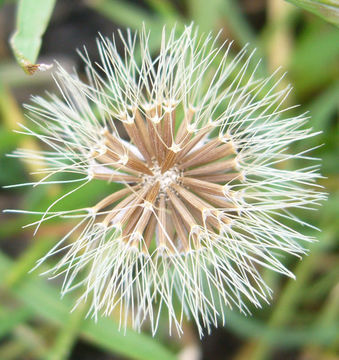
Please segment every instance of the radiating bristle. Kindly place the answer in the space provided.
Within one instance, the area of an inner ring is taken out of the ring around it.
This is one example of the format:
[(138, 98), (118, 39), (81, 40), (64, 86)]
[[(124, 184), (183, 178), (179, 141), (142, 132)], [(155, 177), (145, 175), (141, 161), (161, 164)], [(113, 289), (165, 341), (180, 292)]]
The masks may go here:
[[(294, 276), (280, 261), (282, 252), (300, 256), (305, 252), (301, 243), (313, 240), (287, 226), (284, 221), (307, 225), (291, 213), (291, 208), (306, 208), (317, 204), (326, 197), (316, 189), (314, 184), (318, 177), (317, 166), (296, 170), (287, 170), (282, 167), (284, 160), (305, 158), (305, 153), (287, 154), (288, 144), (314, 135), (302, 127), (308, 118), (304, 115), (288, 117), (281, 105), (291, 89), (277, 90), (272, 78), (258, 80), (250, 66), (252, 55), (245, 48), (229, 60), (230, 44), (217, 45), (218, 40), (211, 35), (200, 38), (191, 24), (178, 37), (175, 32), (163, 30), (159, 56), (153, 58), (148, 47), (148, 35), (145, 29), (140, 34), (141, 65), (134, 59), (138, 34), (127, 33), (127, 40), (120, 33), (125, 49), (125, 59), (120, 57), (114, 42), (104, 38), (97, 40), (101, 63), (94, 66), (86, 53), (81, 55), (87, 66), (89, 86), (59, 66), (55, 76), (63, 101), (52, 95), (49, 101), (35, 96), (33, 105), (29, 105), (30, 117), (38, 129), (34, 131), (22, 126), (22, 132), (36, 137), (50, 147), (50, 151), (17, 150), (13, 156), (48, 165), (40, 171), (46, 176), (39, 182), (32, 184), (74, 182), (80, 184), (52, 204), (33, 225), (39, 226), (46, 220), (61, 216), (79, 222), (37, 264), (62, 251), (64, 257), (48, 272), (64, 275), (63, 295), (82, 284), (84, 291), (77, 304), (91, 298), (90, 312), (96, 319), (99, 313), (108, 315), (116, 308), (120, 308), (120, 324), (126, 328), (130, 317), (132, 326), (138, 330), (146, 320), (155, 334), (163, 308), (167, 309), (170, 332), (172, 327), (181, 335), (184, 313), (195, 321), (201, 336), (220, 320), (224, 321), (225, 307), (237, 307), (244, 313), (248, 312), (246, 301), (258, 306), (271, 298), (271, 291), (260, 275), (262, 266), (286, 275)], [(77, 211), (51, 211), (54, 205), (87, 184), (93, 179), (108, 183), (119, 183), (122, 188)], [(81, 179), (59, 180), (62, 173), (82, 174)], [(77, 277), (80, 270), (86, 275)]]

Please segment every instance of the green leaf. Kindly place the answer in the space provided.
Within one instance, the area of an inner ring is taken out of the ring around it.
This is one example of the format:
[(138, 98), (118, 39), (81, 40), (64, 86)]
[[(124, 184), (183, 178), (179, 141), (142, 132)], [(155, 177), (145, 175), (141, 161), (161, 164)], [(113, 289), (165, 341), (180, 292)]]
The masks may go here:
[(336, 110), (339, 106), (338, 102), (339, 94), (339, 81), (337, 81), (331, 86), (330, 86), (312, 102), (309, 107), (310, 113), (312, 117), (312, 126), (315, 131), (325, 131), (330, 129), (330, 122)]
[(331, 82), (338, 77), (339, 38), (339, 33), (338, 29), (331, 27), (326, 27), (320, 31), (318, 27), (313, 28), (307, 28), (299, 38), (290, 59), (290, 68), (289, 73), (298, 94), (303, 96), (310, 94), (326, 84)]
[(285, 0), (297, 6), (313, 13), (317, 15), (327, 21), (339, 26), (339, 0)]
[[(145, 25), (146, 31), (150, 30), (149, 43), (149, 47), (151, 52), (158, 50), (159, 46), (160, 46), (163, 26), (166, 25), (170, 29), (175, 25), (178, 32), (183, 29), (184, 25), (181, 18), (177, 13), (175, 17), (172, 13), (167, 13), (165, 18), (163, 13), (154, 15), (149, 13), (139, 6), (131, 3), (119, 0), (87, 0), (86, 4), (102, 15), (106, 17), (115, 23), (119, 24), (122, 27), (140, 31)], [(140, 62), (141, 55), (137, 47), (135, 55), (137, 63)]]
[(241, 8), (241, 6), (238, 1), (234, 0), (226, 0), (223, 5), (222, 13), (225, 17), (227, 22), (227, 26), (229, 26), (232, 32), (232, 35), (239, 41), (241, 45), (244, 45), (250, 42), (253, 46), (256, 41), (255, 33), (250, 24), (246, 20), (244, 12)]
[[(227, 314), (227, 320), (226, 327), (230, 329), (233, 332), (243, 337), (250, 338), (254, 338), (254, 337), (266, 342), (270, 345), (275, 345), (287, 347), (292, 347), (299, 346), (311, 343), (319, 345), (329, 345), (335, 340), (338, 332), (338, 326), (332, 324), (320, 328), (317, 324), (305, 329), (304, 328), (294, 329), (290, 327), (278, 328), (271, 327), (263, 322), (257, 320), (253, 317), (246, 317), (234, 311), (229, 311)], [(258, 358), (263, 359), (263, 356)]]
[(208, 0), (210, 1), (202, 0), (190, 0), (188, 3), (189, 13), (190, 11), (190, 16), (201, 32), (205, 32), (207, 33), (215, 29), (218, 25), (218, 20), (220, 20), (221, 14), (221, 8), (223, 4), (223, 0)]
[(13, 328), (14, 328), (18, 325), (26, 321), (30, 318), (32, 317), (32, 312), (26, 307), (22, 307), (22, 308), (14, 310), (9, 311), (5, 309), (7, 311), (1, 311), (0, 318), (0, 339), (4, 336), (11, 332)]
[(50, 19), (56, 0), (20, 0), (18, 6), (16, 21), (16, 31), (10, 40), (11, 46), (17, 61), (19, 64), (27, 74), (33, 74), (38, 70), (46, 70), (50, 66), (42, 64), (35, 64), (39, 53), (42, 41), (42, 36), (46, 29)]
[(174, 17), (180, 17), (180, 14), (176, 12), (174, 5), (170, 0), (146, 0), (146, 2), (150, 7), (152, 9), (156, 12), (160, 14), (165, 18)]
[(134, 29), (140, 29), (144, 23), (148, 26), (146, 28), (159, 27), (157, 17), (151, 15), (146, 11), (140, 7), (124, 1), (118, 0), (88, 0), (87, 5), (93, 8), (104, 16), (108, 17), (108, 18), (124, 27), (128, 27)]
[(23, 139), (23, 135), (6, 130), (8, 129), (0, 128), (0, 154), (2, 155), (16, 148), (19, 141)]
[[(80, 335), (103, 349), (119, 354), (132, 359), (141, 360), (177, 360), (176, 356), (164, 347), (155, 339), (145, 334), (135, 332), (128, 329), (124, 332), (118, 330), (118, 325), (112, 318), (100, 318), (97, 323), (88, 319), (83, 321), (81, 329)], [(69, 322), (70, 312), (73, 301), (68, 295), (61, 300), (59, 291), (55, 288), (47, 284), (43, 281), (32, 276), (27, 276), (23, 282), (17, 284), (11, 291), (14, 295), (39, 316), (59, 326), (63, 326)], [(0, 253), (0, 282), (2, 280), (6, 270), (12, 266), (12, 262), (2, 253)]]
[(31, 246), (14, 262), (12, 267), (7, 272), (3, 279), (2, 287), (10, 288), (16, 286), (16, 284), (21, 282), (28, 276), (28, 272), (34, 267), (36, 263), (48, 250), (48, 249), (52, 247), (55, 240), (53, 237), (39, 237)]
[(75, 343), (80, 332), (81, 327), (84, 320), (86, 307), (82, 303), (77, 309), (68, 316), (68, 321), (60, 330), (52, 347), (48, 351), (44, 358), (47, 360), (66, 360), (70, 358), (71, 351)]

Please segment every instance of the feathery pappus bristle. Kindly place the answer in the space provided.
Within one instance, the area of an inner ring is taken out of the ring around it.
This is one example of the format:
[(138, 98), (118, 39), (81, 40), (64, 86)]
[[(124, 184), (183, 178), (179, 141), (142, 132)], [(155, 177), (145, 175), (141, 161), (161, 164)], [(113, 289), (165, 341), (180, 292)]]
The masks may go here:
[[(69, 74), (59, 65), (54, 77), (63, 98), (52, 95), (48, 98), (34, 97), (32, 105), (26, 105), (35, 130), (24, 127), (22, 132), (37, 138), (51, 148), (43, 151), (18, 150), (12, 155), (42, 165), (43, 179), (31, 185), (55, 183), (74, 183), (74, 187), (41, 213), (41, 219), (35, 223), (37, 230), (43, 222), (56, 217), (65, 217), (64, 221), (76, 221), (76, 225), (38, 262), (37, 266), (53, 255), (62, 253), (59, 262), (47, 272), (55, 276), (63, 276), (62, 294), (79, 287), (84, 291), (77, 302), (89, 301), (92, 316), (110, 315), (115, 308), (120, 311), (120, 326), (131, 326), (138, 330), (147, 321), (154, 335), (157, 329), (162, 311), (168, 315), (169, 329), (181, 335), (184, 315), (195, 320), (200, 335), (225, 321), (225, 309), (235, 307), (247, 314), (249, 302), (258, 307), (271, 298), (271, 291), (261, 276), (262, 267), (293, 277), (281, 260), (284, 253), (300, 256), (305, 253), (304, 243), (314, 240), (289, 226), (285, 222), (307, 225), (289, 211), (294, 208), (312, 208), (326, 197), (317, 189), (318, 165), (295, 170), (287, 170), (283, 163), (292, 159), (310, 159), (305, 152), (292, 154), (287, 151), (289, 144), (315, 135), (303, 126), (307, 121), (307, 115), (289, 116), (283, 104), (291, 89), (278, 87), (281, 77), (275, 82), (276, 73), (268, 78), (257, 78), (252, 56), (245, 47), (235, 56), (230, 53), (231, 43), (226, 42), (218, 47), (219, 38), (211, 35), (200, 36), (192, 24), (178, 35), (176, 29), (164, 31), (158, 56), (152, 57), (148, 44), (149, 33), (145, 29), (137, 34), (118, 35), (124, 46), (124, 54), (119, 54), (114, 39), (99, 38), (98, 46), (101, 62), (93, 65), (85, 49), (81, 55), (86, 65), (88, 82), (84, 82), (75, 74)], [(93, 180), (120, 184), (120, 188), (83, 209), (53, 211), (55, 205)], [(67, 180), (60, 177), (67, 173)], [(71, 181), (68, 174), (75, 174)]]

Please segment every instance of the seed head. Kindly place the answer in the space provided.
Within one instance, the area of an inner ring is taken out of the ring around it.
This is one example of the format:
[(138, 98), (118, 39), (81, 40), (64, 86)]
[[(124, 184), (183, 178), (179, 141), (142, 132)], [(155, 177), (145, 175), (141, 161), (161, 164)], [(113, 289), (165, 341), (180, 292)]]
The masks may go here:
[[(217, 39), (209, 35), (200, 38), (191, 25), (178, 37), (175, 30), (163, 31), (159, 56), (152, 58), (148, 44), (149, 33), (119, 35), (124, 47), (123, 57), (119, 55), (114, 41), (102, 38), (97, 43), (102, 62), (93, 65), (85, 50), (81, 55), (87, 66), (87, 83), (58, 66), (56, 78), (63, 100), (51, 94), (49, 99), (34, 97), (35, 105), (29, 105), (30, 117), (37, 127), (36, 131), (25, 128), (25, 132), (38, 138), (50, 147), (49, 151), (17, 151), (15, 155), (32, 161), (48, 163), (48, 167), (41, 170), (46, 175), (38, 184), (54, 182), (75, 182), (74, 188), (51, 205), (36, 224), (38, 228), (43, 221), (59, 216), (71, 218), (78, 223), (37, 264), (63, 250), (63, 256), (50, 273), (64, 276), (62, 294), (80, 286), (84, 291), (79, 301), (90, 300), (90, 311), (96, 318), (99, 313), (109, 315), (115, 308), (119, 308), (121, 325), (126, 326), (129, 320), (136, 330), (148, 319), (153, 333), (157, 330), (161, 312), (167, 313), (170, 331), (173, 327), (180, 335), (184, 315), (194, 319), (201, 334), (225, 319), (225, 307), (237, 307), (243, 312), (248, 312), (247, 304), (252, 303), (258, 307), (272, 295), (259, 273), (263, 267), (293, 277), (292, 273), (281, 262), (284, 252), (299, 256), (305, 252), (301, 243), (312, 239), (287, 226), (285, 222), (306, 225), (289, 212), (291, 208), (306, 208), (315, 204), (324, 197), (315, 187), (317, 165), (297, 170), (286, 170), (284, 164), (288, 160), (305, 159), (304, 153), (290, 154), (286, 151), (290, 143), (313, 136), (310, 130), (300, 128), (307, 120), (305, 114), (290, 118), (281, 105), (291, 89), (277, 90), (278, 81), (274, 83), (273, 76), (265, 79), (255, 78), (256, 66), (251, 65), (251, 55), (244, 49), (231, 59), (229, 43), (217, 46)], [(121, 184), (97, 202), (84, 209), (52, 212), (54, 205), (95, 179), (99, 186), (109, 183)], [(76, 174), (73, 180), (59, 178), (69, 173)], [(141, 64), (136, 60), (141, 53)]]

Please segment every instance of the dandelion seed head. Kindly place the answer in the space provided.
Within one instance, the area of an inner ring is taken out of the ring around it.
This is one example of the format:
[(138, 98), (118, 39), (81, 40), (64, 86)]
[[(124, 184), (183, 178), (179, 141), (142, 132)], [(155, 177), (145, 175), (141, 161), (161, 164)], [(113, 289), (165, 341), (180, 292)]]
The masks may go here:
[[(28, 105), (29, 116), (38, 130), (23, 127), (23, 132), (38, 138), (51, 149), (41, 151), (19, 150), (12, 155), (43, 165), (43, 180), (32, 185), (74, 182), (74, 188), (52, 203), (34, 226), (56, 217), (63, 217), (74, 222), (74, 226), (37, 264), (63, 251), (61, 259), (48, 273), (63, 276), (62, 294), (80, 287), (84, 290), (76, 305), (83, 301), (91, 303), (89, 312), (96, 319), (99, 314), (110, 315), (115, 308), (119, 309), (121, 327), (131, 326), (139, 330), (146, 321), (155, 334), (163, 313), (167, 314), (170, 332), (181, 334), (184, 315), (194, 320), (201, 335), (225, 320), (225, 309), (236, 307), (243, 313), (249, 313), (249, 304), (259, 307), (270, 299), (272, 292), (260, 275), (264, 267), (293, 278), (292, 272), (283, 265), (283, 254), (301, 255), (305, 252), (303, 244), (314, 240), (287, 224), (307, 225), (290, 212), (294, 208), (308, 208), (317, 205), (325, 196), (315, 188), (318, 175), (318, 164), (296, 170), (287, 170), (282, 164), (290, 160), (311, 159), (302, 152), (295, 154), (287, 152), (291, 143), (314, 135), (302, 126), (307, 122), (307, 115), (292, 116), (282, 105), (291, 88), (279, 89), (280, 78), (256, 78), (256, 65), (252, 66), (252, 55), (245, 47), (235, 56), (230, 55), (230, 42), (217, 46), (218, 38), (211, 35), (200, 37), (192, 24), (179, 35), (175, 31), (163, 30), (159, 55), (152, 58), (148, 44), (149, 34), (145, 29), (138, 34), (120, 35), (124, 48), (124, 56), (119, 55), (114, 40), (102, 38), (97, 41), (101, 62), (93, 65), (85, 50), (81, 56), (86, 64), (88, 81), (84, 82), (75, 74), (68, 74), (59, 64), (55, 77), (62, 98), (52, 95), (48, 99), (35, 96), (33, 105)], [(53, 211), (53, 206), (94, 180), (109, 184), (120, 184), (118, 188), (84, 209)], [(60, 175), (76, 173), (74, 180), (60, 180)], [(136, 61), (139, 50), (141, 55), (141, 63)], [(78, 277), (79, 272), (85, 273), (84, 279)]]

